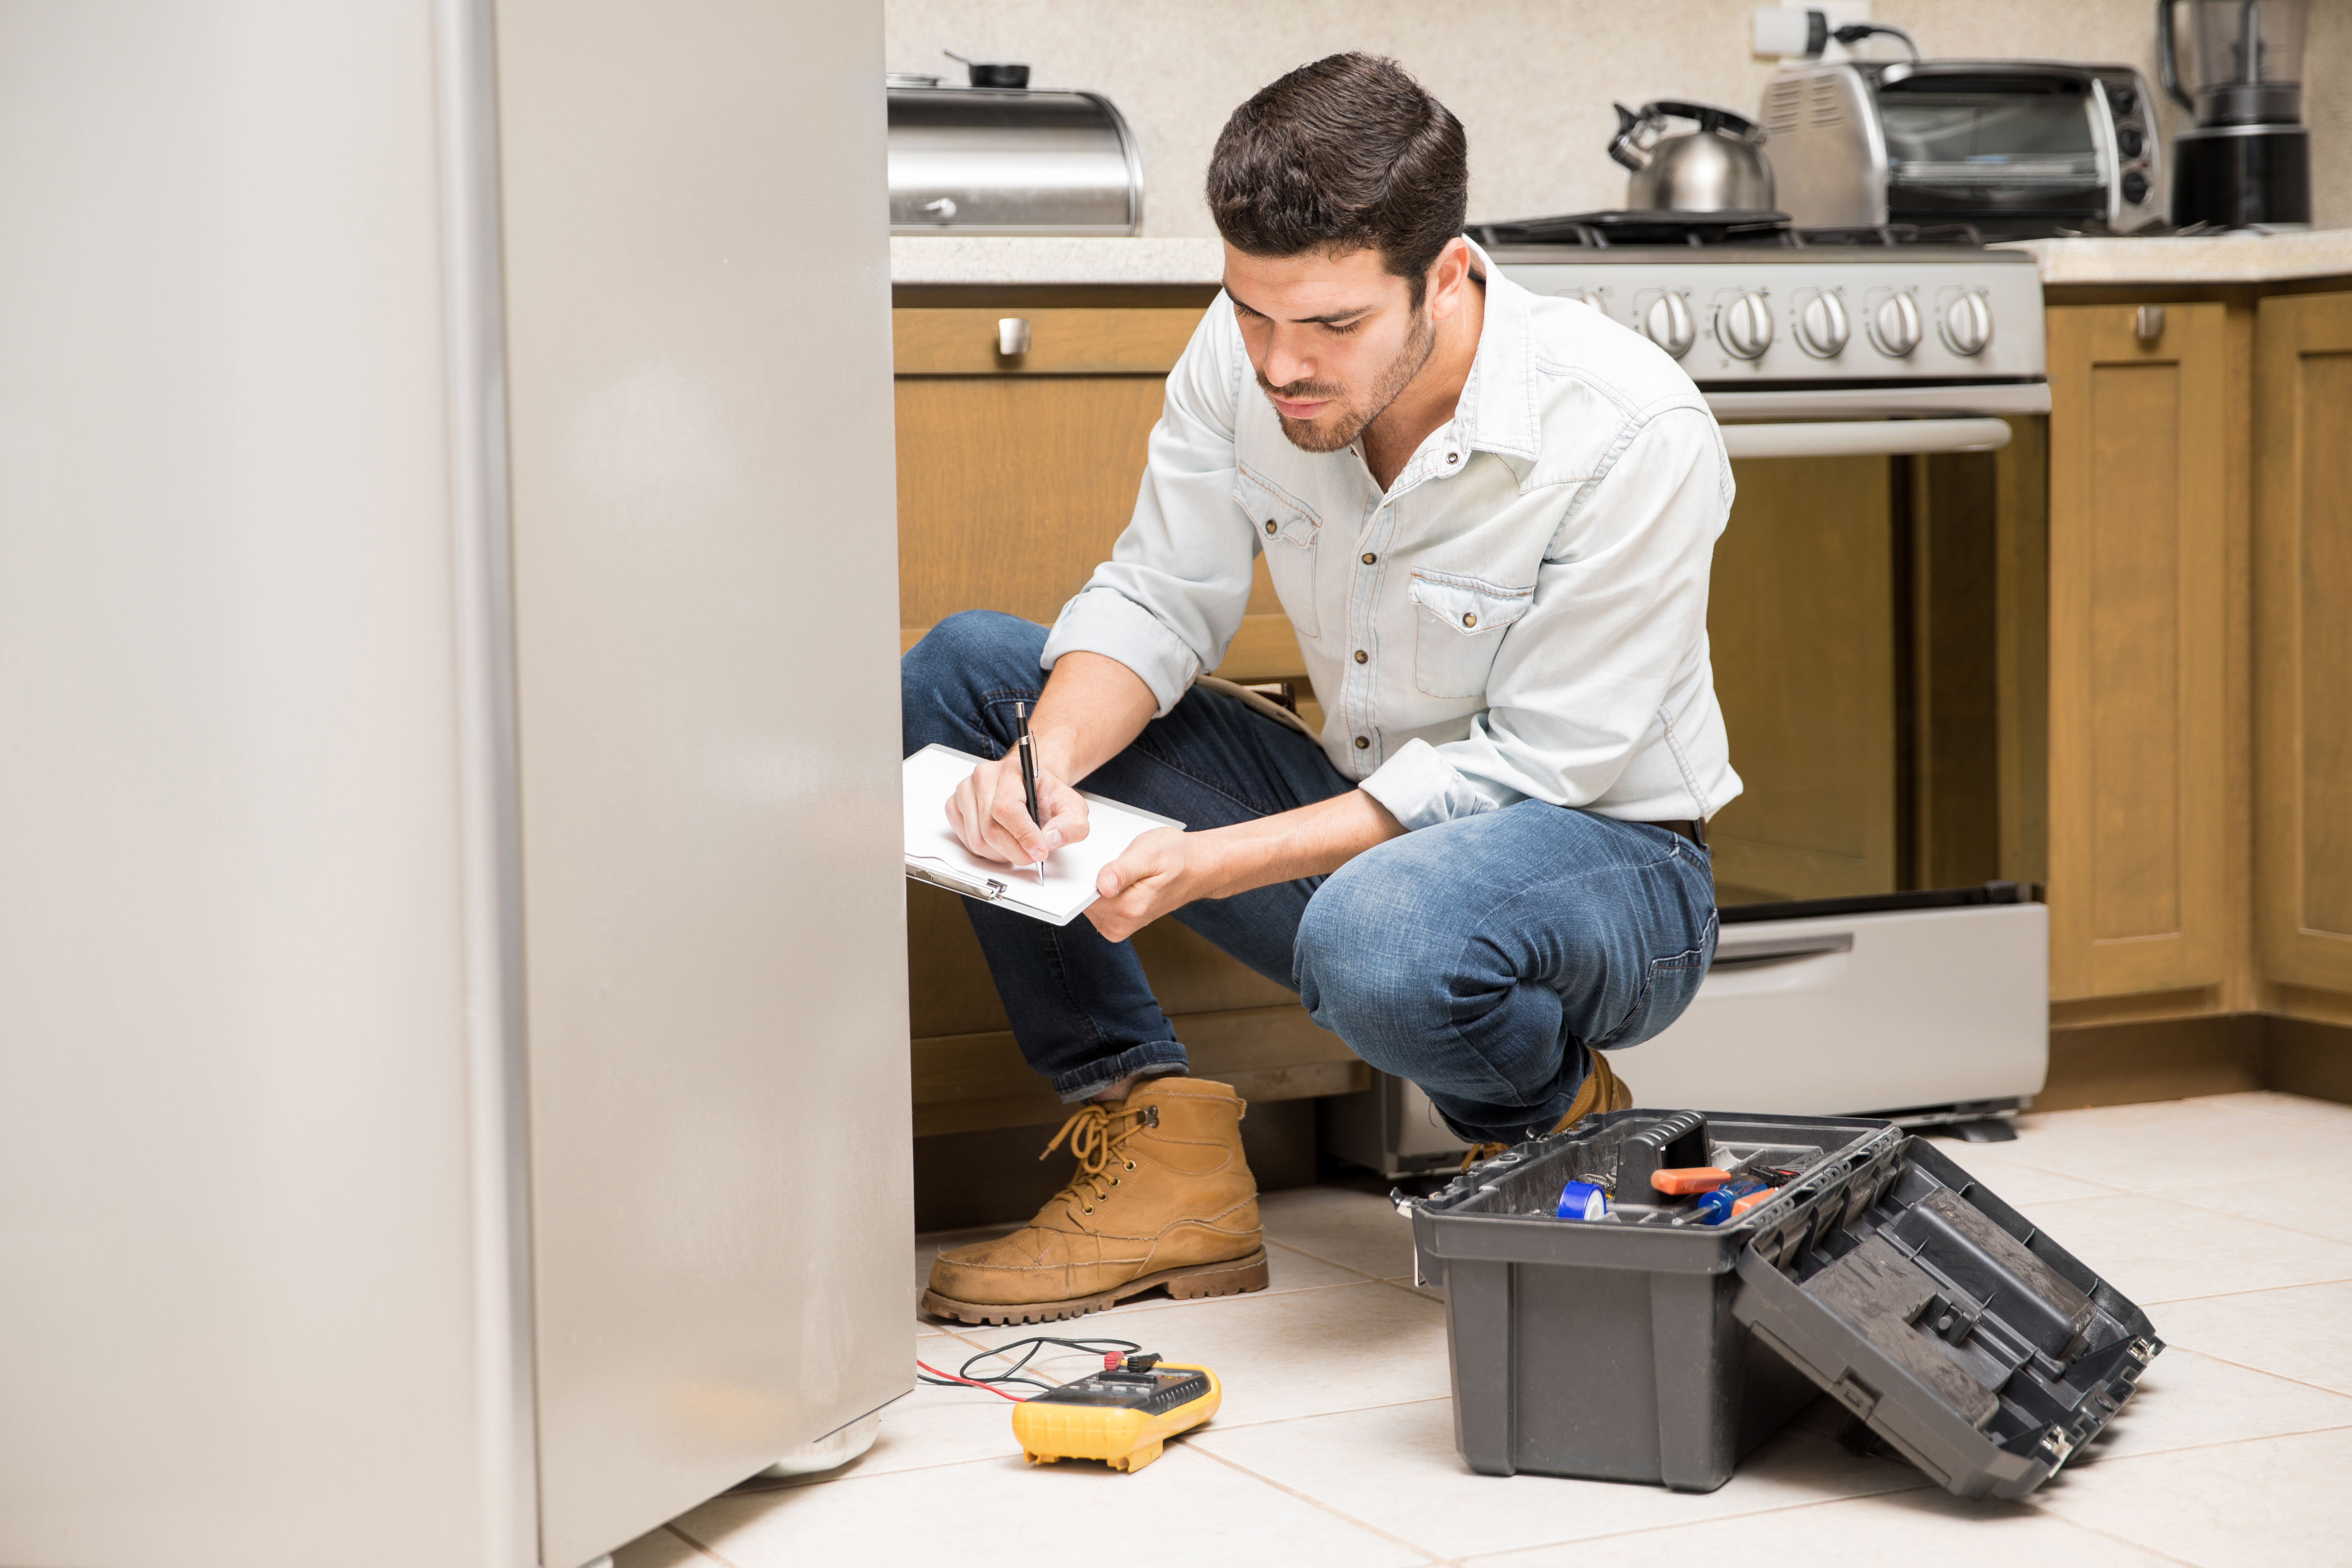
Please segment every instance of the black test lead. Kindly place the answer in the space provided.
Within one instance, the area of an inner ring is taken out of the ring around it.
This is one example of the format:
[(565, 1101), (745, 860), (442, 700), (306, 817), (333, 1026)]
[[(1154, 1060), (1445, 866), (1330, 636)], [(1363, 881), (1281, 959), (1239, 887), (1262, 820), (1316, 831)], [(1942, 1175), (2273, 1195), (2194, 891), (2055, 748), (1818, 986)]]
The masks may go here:
[[(1024, 804), (1031, 821), (1042, 835), (1043, 824), (1039, 804), (1033, 736), (1030, 730), (1025, 703), (1016, 701), (1017, 746), (1024, 790)], [(1031, 867), (1041, 885), (1045, 881), (1041, 861)]]

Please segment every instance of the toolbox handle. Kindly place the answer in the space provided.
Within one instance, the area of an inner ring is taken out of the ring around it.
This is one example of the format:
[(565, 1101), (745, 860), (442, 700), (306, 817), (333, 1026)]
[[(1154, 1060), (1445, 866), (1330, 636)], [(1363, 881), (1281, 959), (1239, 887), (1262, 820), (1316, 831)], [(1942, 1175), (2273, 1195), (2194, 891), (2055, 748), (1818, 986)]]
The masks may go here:
[(1853, 932), (1844, 931), (1719, 942), (1711, 964), (1714, 968), (1791, 960), (1851, 952), (1854, 944)]

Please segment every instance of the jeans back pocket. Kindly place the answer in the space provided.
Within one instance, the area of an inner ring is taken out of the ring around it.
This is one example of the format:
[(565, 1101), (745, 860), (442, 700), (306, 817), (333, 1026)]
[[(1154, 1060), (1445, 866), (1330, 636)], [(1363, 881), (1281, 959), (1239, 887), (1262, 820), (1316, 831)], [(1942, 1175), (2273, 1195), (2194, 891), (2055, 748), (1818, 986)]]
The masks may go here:
[(1442, 698), (1482, 697), (1504, 634), (1532, 604), (1532, 587), (1500, 586), (1468, 577), (1416, 570), (1411, 575), (1409, 594), (1416, 611), (1415, 684), (1423, 694)]

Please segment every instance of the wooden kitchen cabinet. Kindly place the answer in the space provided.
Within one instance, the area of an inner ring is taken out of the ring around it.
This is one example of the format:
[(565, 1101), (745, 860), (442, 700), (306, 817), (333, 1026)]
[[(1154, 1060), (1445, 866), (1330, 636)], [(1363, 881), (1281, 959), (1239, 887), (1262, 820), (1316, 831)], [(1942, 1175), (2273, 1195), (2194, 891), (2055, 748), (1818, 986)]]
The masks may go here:
[(2255, 332), (2253, 620), (2255, 920), (2262, 975), (2273, 984), (2352, 994), (2352, 293), (2273, 296), (2261, 301)]
[[(1109, 551), (1132, 514), (1150, 431), (1160, 412), (1165, 378), (1199, 323), (1205, 299), (1198, 305), (1162, 307), (904, 307), (894, 310), (902, 647), (909, 647), (938, 619), (966, 607), (997, 609), (1048, 625)], [(1303, 678), (1303, 661), (1261, 563), (1245, 622), (1217, 674), (1244, 681)], [(1009, 315), (1030, 322), (1032, 348), (1020, 356), (997, 353), (997, 321)]]
[(2229, 364), (2223, 305), (2197, 302), (2163, 307), (2160, 330), (2143, 336), (2141, 311), (2130, 305), (2062, 307), (2047, 312), (2050, 383), (2048, 880), (2053, 1001), (2219, 986), (2228, 963), (2230, 821), (2225, 707), (2228, 666)]
[[(992, 608), (1048, 624), (1110, 550), (1132, 512), (1167, 375), (1198, 324), (1209, 293), (1193, 302), (1092, 307), (1027, 302), (903, 304), (894, 311), (902, 647), (910, 647), (937, 620), (963, 608)], [(909, 884), (908, 927), (914, 1126), (919, 1136), (1057, 1121), (1067, 1110), (1023, 1059), (957, 896)], [(1369, 1069), (1335, 1037), (1313, 1026), (1292, 993), (1240, 964), (1176, 922), (1160, 921), (1133, 939), (1157, 997), (1202, 1074), (1232, 1083), (1246, 1100), (1275, 1100), (1346, 1092), (1369, 1084)], [(1295, 637), (1260, 564), (1245, 622), (1217, 673), (1240, 681), (1293, 680), (1309, 722), (1320, 726)], [(1030, 322), (1030, 350), (1017, 356), (998, 354), (998, 320), (1014, 315)]]

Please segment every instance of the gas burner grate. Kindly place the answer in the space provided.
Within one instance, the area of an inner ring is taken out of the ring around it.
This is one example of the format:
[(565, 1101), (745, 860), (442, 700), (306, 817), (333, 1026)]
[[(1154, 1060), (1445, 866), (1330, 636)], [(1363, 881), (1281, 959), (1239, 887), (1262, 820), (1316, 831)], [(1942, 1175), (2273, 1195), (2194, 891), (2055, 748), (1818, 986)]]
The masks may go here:
[(1927, 245), (1981, 247), (1986, 241), (1977, 226), (1963, 223), (1935, 225), (1896, 224), (1852, 227), (1797, 228), (1786, 214), (1765, 211), (1685, 212), (1630, 210), (1600, 212), (1469, 226), (1469, 236), (1487, 247), (1537, 246), (1599, 249), (1624, 247), (1832, 248), (1892, 248)]
[(1986, 239), (1975, 226), (1965, 222), (1936, 225), (1896, 224), (1846, 227), (1813, 227), (1792, 230), (1790, 237), (1795, 245), (1804, 247), (1894, 247), (1918, 245), (1983, 247)]
[(1791, 223), (1787, 215), (1772, 211), (1684, 212), (1632, 210), (1599, 212), (1471, 226), (1469, 235), (1484, 245), (1552, 245), (1595, 248), (1631, 246), (1704, 247), (1736, 244), (1787, 244)]

